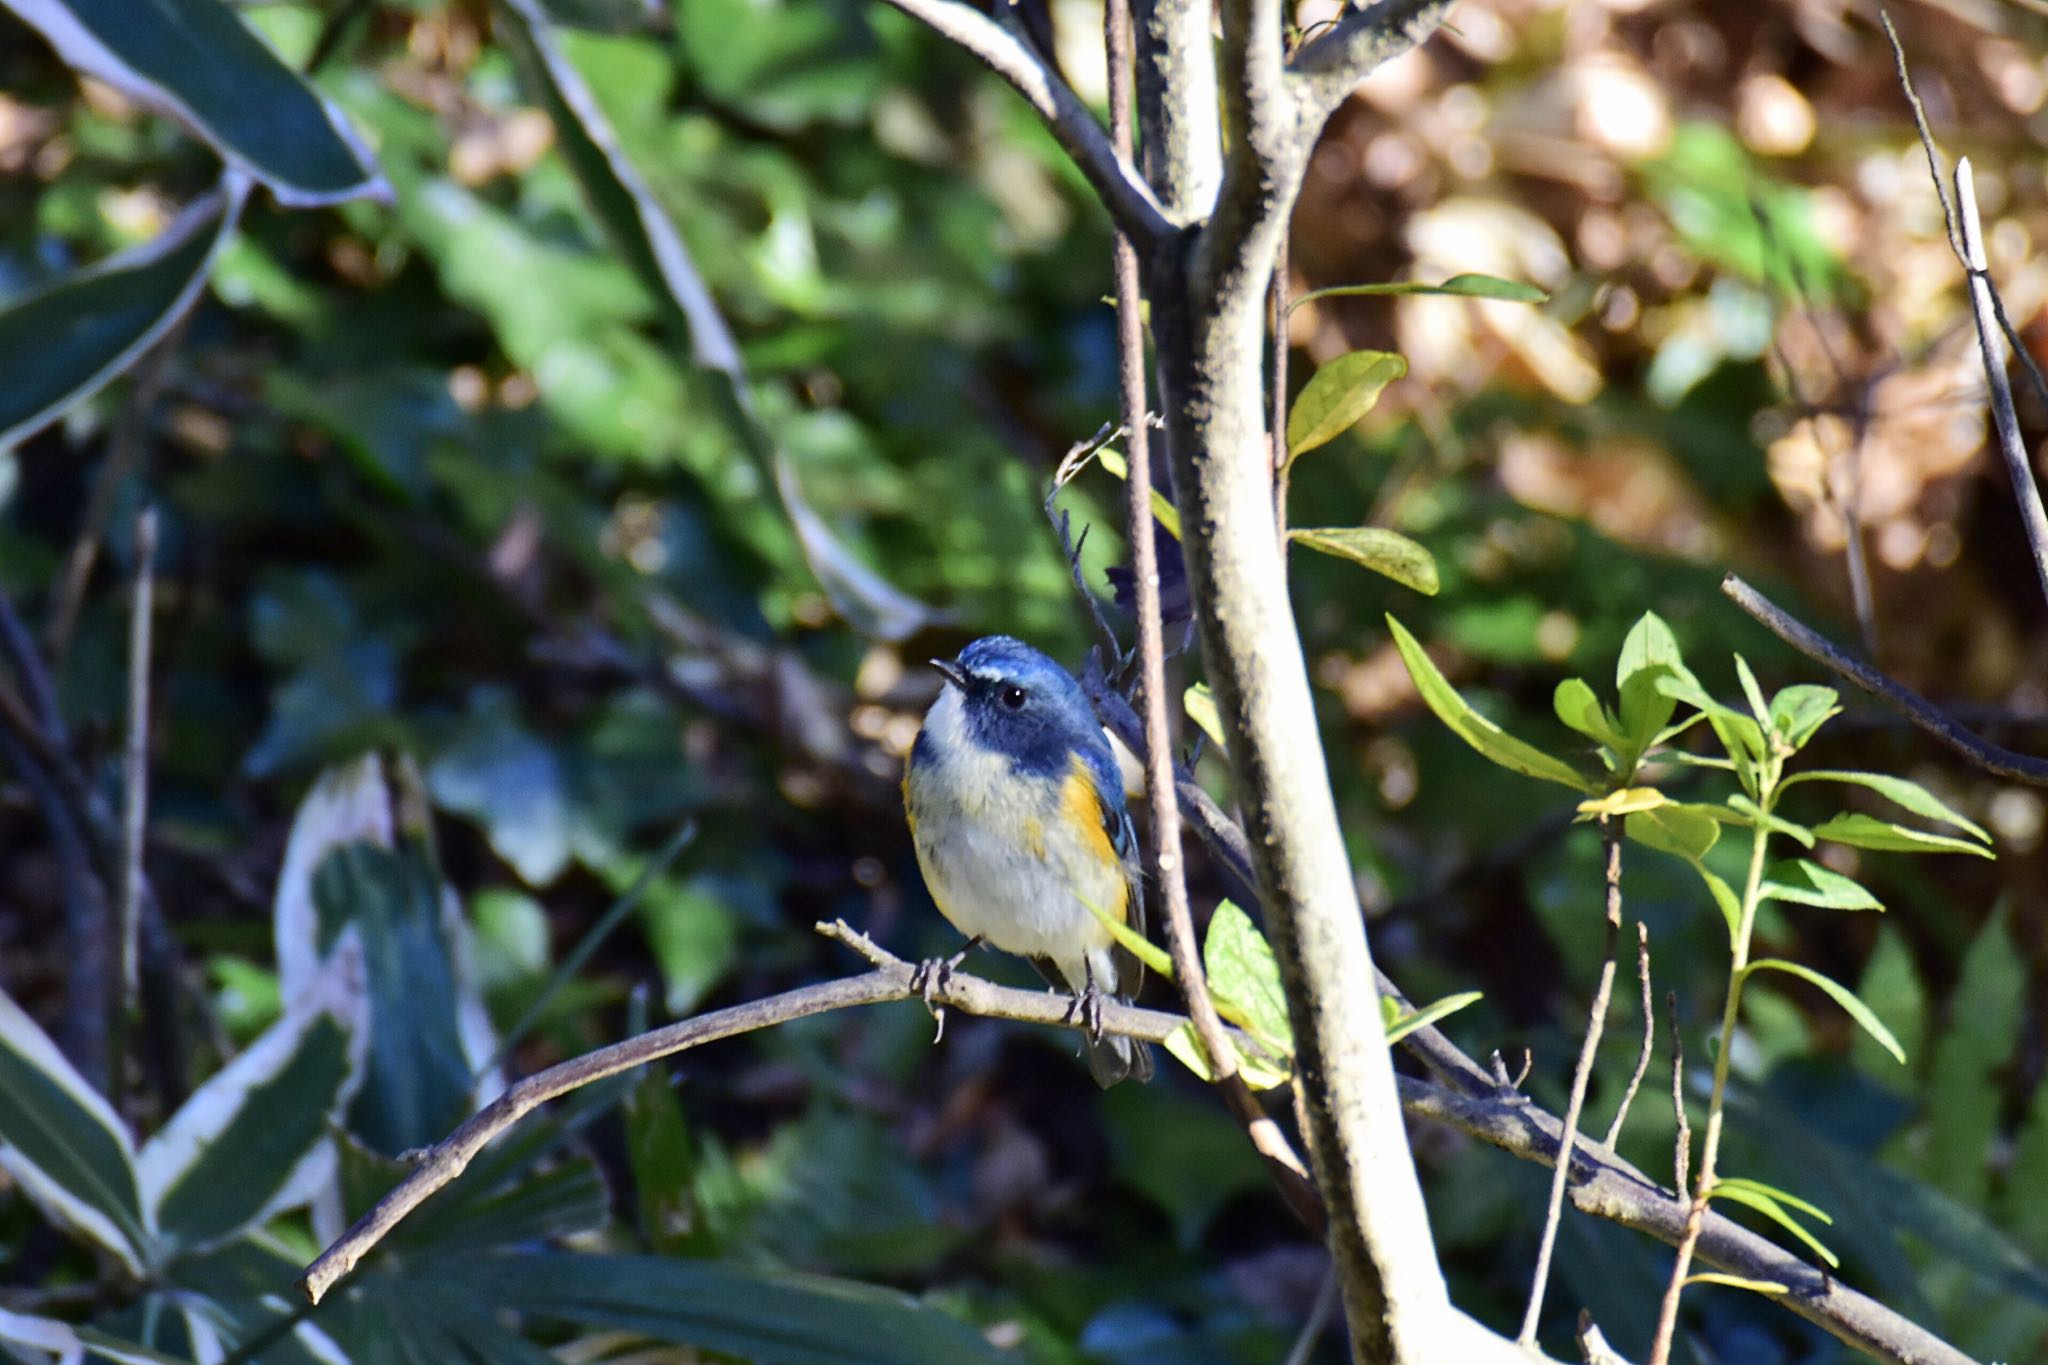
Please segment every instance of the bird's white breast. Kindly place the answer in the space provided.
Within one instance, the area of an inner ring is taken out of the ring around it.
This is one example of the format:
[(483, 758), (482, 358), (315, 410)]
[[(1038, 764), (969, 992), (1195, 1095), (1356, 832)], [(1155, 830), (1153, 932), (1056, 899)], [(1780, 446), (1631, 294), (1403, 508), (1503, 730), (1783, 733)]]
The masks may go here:
[(1003, 951), (1070, 962), (1110, 946), (1111, 935), (1085, 906), (1083, 898), (1114, 916), (1122, 913), (1126, 891), (1121, 864), (1101, 859), (1092, 831), (1076, 829), (1066, 814), (1063, 777), (1038, 777), (1013, 771), (1009, 757), (982, 747), (970, 736), (959, 694), (949, 687), (925, 718), (926, 741), (906, 777), (905, 790), (919, 863), (938, 907), (962, 933), (980, 936)]

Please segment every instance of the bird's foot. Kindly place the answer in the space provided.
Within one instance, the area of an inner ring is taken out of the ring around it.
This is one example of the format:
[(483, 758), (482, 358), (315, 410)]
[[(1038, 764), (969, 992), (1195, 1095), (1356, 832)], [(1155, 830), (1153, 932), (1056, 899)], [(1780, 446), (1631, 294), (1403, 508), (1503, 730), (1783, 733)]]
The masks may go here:
[(1073, 996), (1066, 1014), (1067, 1022), (1078, 1022), (1091, 1042), (1100, 1043), (1105, 1035), (1103, 1015), (1104, 995), (1090, 973), (1082, 990)]
[(949, 988), (956, 969), (983, 941), (980, 936), (975, 936), (958, 952), (949, 957), (924, 959), (914, 967), (909, 984), (911, 988), (923, 1001), (928, 1009), (939, 1022), (939, 1030), (942, 1037), (944, 1015), (943, 1008), (934, 998)]

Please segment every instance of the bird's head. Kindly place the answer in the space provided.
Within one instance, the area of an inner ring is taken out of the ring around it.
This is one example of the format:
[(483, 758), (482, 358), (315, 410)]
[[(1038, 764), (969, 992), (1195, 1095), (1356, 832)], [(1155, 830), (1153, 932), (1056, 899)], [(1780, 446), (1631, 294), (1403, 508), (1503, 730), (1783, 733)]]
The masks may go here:
[(934, 717), (957, 706), (960, 736), (967, 741), (1010, 758), (1021, 768), (1052, 774), (1065, 774), (1075, 752), (1106, 744), (1099, 722), (1081, 686), (1060, 664), (1039, 650), (1007, 636), (990, 636), (972, 642), (953, 660), (933, 660), (948, 684), (934, 710)]

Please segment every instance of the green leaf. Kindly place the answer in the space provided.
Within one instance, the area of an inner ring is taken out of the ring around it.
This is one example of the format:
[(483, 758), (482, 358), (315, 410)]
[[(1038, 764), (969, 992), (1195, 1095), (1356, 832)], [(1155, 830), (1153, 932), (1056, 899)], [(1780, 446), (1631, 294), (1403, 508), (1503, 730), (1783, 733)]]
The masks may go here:
[(1718, 841), (1720, 830), (1718, 822), (1684, 805), (1668, 804), (1627, 815), (1624, 824), (1624, 833), (1628, 838), (1651, 849), (1673, 855), (1697, 864)]
[(1775, 732), (1794, 750), (1802, 748), (1825, 722), (1841, 711), (1838, 694), (1831, 688), (1803, 684), (1782, 688), (1770, 701), (1770, 717)]
[[(1286, 1084), (1293, 1078), (1291, 1069), (1259, 1051), (1239, 1046), (1234, 1038), (1230, 1046), (1234, 1048), (1238, 1073), (1253, 1090), (1273, 1089)], [(1215, 1079), (1205, 1051), (1191, 1021), (1183, 1021), (1163, 1041), (1167, 1050), (1200, 1080), (1207, 1082)]]
[(1288, 416), (1286, 430), (1289, 461), (1336, 438), (1371, 411), (1385, 386), (1407, 373), (1407, 361), (1396, 353), (1359, 349), (1322, 364), (1296, 398)]
[(337, 949), (310, 994), (293, 1000), (290, 1012), (191, 1095), (142, 1149), (136, 1164), (140, 1190), (167, 1240), (182, 1250), (216, 1243), (308, 1202), (332, 1185), (335, 1157), (326, 1134), (361, 1078), (367, 1020), (360, 954), (352, 942)]
[[(1154, 486), (1151, 494), (1154, 517), (1176, 540), (1182, 539), (1182, 524), (1178, 510), (1160, 487)], [(1120, 452), (1106, 448), (1096, 453), (1097, 462), (1113, 476), (1124, 480), (1128, 480), (1128, 463)]]
[(1438, 566), (1429, 551), (1409, 537), (1387, 529), (1363, 527), (1349, 527), (1298, 528), (1288, 532), (1291, 540), (1328, 555), (1351, 560), (1424, 595), (1435, 595), (1439, 588)]
[[(1928, 995), (1915, 964), (1912, 948), (1896, 924), (1881, 924), (1857, 985), (1857, 993), (1886, 1024), (1910, 1056), (1920, 1052), (1927, 1035)], [(1856, 1045), (1856, 1061), (1862, 1070), (1876, 1070), (1875, 1044), (1859, 1036)], [(1933, 1066), (1938, 1075), (1941, 1070), (1941, 1057), (1937, 1053)]]
[(189, 206), (167, 229), (146, 244), (69, 275), (0, 307), (0, 355), (7, 357), (7, 381), (0, 389), (0, 450), (6, 450), (88, 398), (136, 362), (191, 307), (205, 287), (209, 271), (230, 234), (247, 193), (247, 180), (231, 171), (218, 189)]
[(1721, 1272), (1709, 1272), (1689, 1273), (1682, 1282), (1686, 1285), (1709, 1284), (1735, 1288), (1766, 1295), (1781, 1295), (1789, 1292), (1789, 1287), (1775, 1282), (1751, 1279)]
[(1242, 909), (1226, 898), (1214, 910), (1205, 935), (1204, 964), (1209, 986), (1220, 1008), (1226, 1003), (1235, 1007), (1240, 1022), (1259, 1044), (1282, 1057), (1293, 1056), (1294, 1042), (1278, 965), (1269, 943)]
[(628, 1331), (658, 1340), (780, 1365), (846, 1365), (884, 1359), (903, 1365), (995, 1365), (1015, 1359), (989, 1345), (974, 1328), (901, 1292), (839, 1279), (731, 1262), (576, 1254), (475, 1257), (420, 1267), (414, 1272), (531, 1318), (565, 1322), (589, 1329)]
[(1731, 949), (1735, 944), (1740, 931), (1741, 902), (1731, 886), (1723, 878), (1698, 864), (1695, 869), (1704, 882), (1726, 924)]
[(1796, 823), (1765, 811), (1754, 801), (1742, 794), (1731, 794), (1726, 801), (1727, 806), (1744, 817), (1752, 828), (1760, 828), (1790, 837), (1807, 849), (1815, 845), (1816, 832)]
[(1788, 787), (1805, 782), (1829, 782), (1860, 786), (1873, 791), (1913, 813), (1964, 831), (1988, 844), (1992, 836), (1984, 829), (1939, 799), (1921, 785), (1908, 779), (1877, 773), (1846, 770), (1808, 770), (1787, 777), (1782, 785)]
[(1184, 711), (1188, 718), (1195, 723), (1220, 751), (1226, 748), (1220, 715), (1212, 692), (1208, 684), (1199, 682), (1187, 687), (1183, 699)]
[(1668, 674), (1657, 678), (1655, 686), (1659, 692), (1693, 706), (1704, 714), (1748, 788), (1755, 789), (1759, 767), (1767, 753), (1762, 728), (1753, 717), (1718, 703), (1689, 675)]
[(640, 1233), (649, 1249), (666, 1254), (703, 1253), (711, 1249), (704, 1244), (707, 1232), (697, 1211), (694, 1184), (697, 1162), (682, 1109), (666, 1066), (644, 1067), (629, 1094), (624, 1113), (627, 1155), (631, 1166)]
[[(446, 921), (442, 884), (425, 850), (414, 843), (399, 851), (359, 842), (331, 853), (312, 876), (312, 896), (319, 915), (319, 944), (323, 952), (351, 929), (361, 937), (369, 993), (370, 1047), (366, 1077), (350, 1108), (349, 1130), (388, 1156), (435, 1142), (472, 1110), (474, 1071), (489, 1059), (489, 1038), (477, 1038), (463, 1016), (482, 1011), (472, 985), (457, 974), (456, 925)], [(285, 996), (292, 999), (297, 989), (287, 980)]]
[(42, 33), (68, 65), (107, 84), (140, 105), (171, 116), (209, 143), (229, 164), (267, 186), (282, 205), (301, 207), (327, 205), (364, 197), (390, 197), (390, 188), (374, 170), (374, 160), (343, 114), (294, 71), (223, 0), (180, 0), (172, 5), (139, 0), (8, 0), (11, 10)]
[(1567, 764), (1510, 735), (1472, 709), (1443, 676), (1420, 645), (1399, 621), (1390, 615), (1386, 619), (1399, 652), (1425, 703), (1450, 729), (1491, 762), (1527, 776), (1564, 785), (1580, 792), (1592, 792), (1594, 785)]
[(1566, 726), (1619, 752), (1629, 747), (1628, 739), (1622, 734), (1618, 723), (1585, 680), (1575, 677), (1561, 681), (1553, 693), (1553, 708), (1558, 717)]
[(1839, 1267), (1839, 1258), (1793, 1216), (1787, 1205), (1792, 1205), (1820, 1218), (1826, 1224), (1833, 1220), (1813, 1205), (1756, 1182), (1738, 1179), (1716, 1180), (1709, 1198), (1731, 1200), (1761, 1212), (1800, 1240), (1831, 1267)]
[(2025, 1043), (2030, 973), (2027, 956), (2010, 933), (2011, 909), (2002, 897), (1964, 951), (1952, 995), (1947, 1028), (1934, 1036), (1923, 1101), (1926, 1124), (1925, 1149), (1913, 1153), (1921, 1180), (1981, 1209), (1990, 1193), (1995, 1148), (2004, 1140), (2003, 1115), (2008, 1079)]
[(1739, 682), (1750, 707), (1752, 715), (1761, 727), (1770, 727), (1772, 723), (1770, 708), (1752, 671), (1745, 658), (1739, 652), (1734, 658)]
[(1883, 904), (1857, 881), (1810, 860), (1790, 859), (1776, 862), (1766, 870), (1760, 893), (1765, 897), (1781, 901), (1842, 910), (1884, 910)]
[(1675, 699), (1658, 688), (1664, 677), (1691, 680), (1669, 627), (1654, 613), (1645, 611), (1625, 637), (1616, 665), (1616, 685), (1620, 700), (1620, 725), (1639, 752), (1660, 739), (1675, 709)]
[(1534, 304), (1545, 303), (1549, 297), (1546, 292), (1530, 284), (1478, 273), (1466, 272), (1452, 276), (1439, 284), (1410, 281), (1388, 282), (1335, 286), (1310, 291), (1291, 300), (1287, 311), (1320, 299), (1335, 297), (1414, 296), (1420, 295), (1482, 298)]
[(1171, 956), (1133, 928), (1120, 917), (1114, 916), (1084, 898), (1082, 903), (1109, 931), (1121, 946), (1138, 958), (1148, 970), (1155, 972), (1170, 981), (1176, 979)]
[(73, 1068), (46, 1034), (4, 991), (0, 991), (0, 1168), (55, 1223), (79, 1233), (115, 1256), (130, 1273), (140, 1276), (154, 1235), (138, 1191), (133, 1147), (127, 1130), (106, 1100)]
[(1872, 850), (1918, 853), (1962, 853), (1992, 859), (1996, 854), (1982, 845), (1962, 839), (1920, 831), (1860, 813), (1843, 813), (1835, 816), (1812, 830), (1815, 836), (1829, 841)]
[(1393, 1045), (1420, 1029), (1434, 1024), (1442, 1019), (1483, 999), (1483, 992), (1469, 991), (1445, 997), (1412, 1012), (1402, 1013), (1398, 1002), (1387, 996), (1381, 996), (1382, 1017), (1388, 1044)]
[(1821, 989), (1839, 1004), (1862, 1027), (1903, 1065), (1906, 1060), (1905, 1053), (1889, 1030), (1853, 991), (1820, 972), (1806, 966), (1781, 959), (1760, 959), (1749, 964), (1744, 970), (1745, 977), (1767, 970), (1783, 972), (1807, 981)]

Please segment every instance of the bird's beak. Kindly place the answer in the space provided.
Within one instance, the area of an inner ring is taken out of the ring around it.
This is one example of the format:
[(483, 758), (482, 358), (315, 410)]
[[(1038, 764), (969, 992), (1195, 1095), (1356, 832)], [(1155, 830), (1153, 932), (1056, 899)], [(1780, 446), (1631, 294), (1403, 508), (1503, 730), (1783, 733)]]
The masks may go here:
[(944, 676), (948, 683), (964, 691), (968, 688), (968, 676), (956, 661), (936, 659), (928, 661)]

